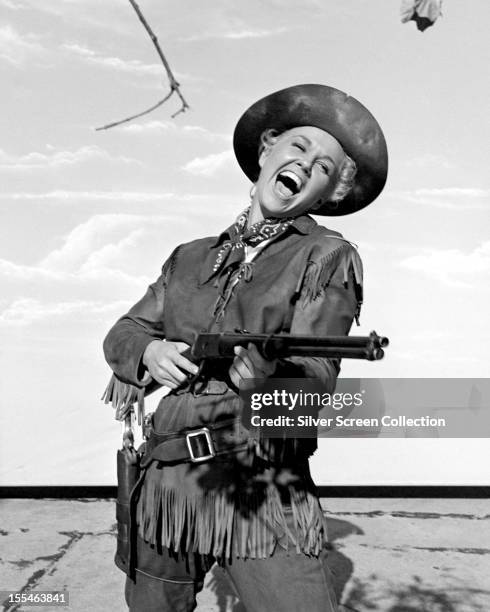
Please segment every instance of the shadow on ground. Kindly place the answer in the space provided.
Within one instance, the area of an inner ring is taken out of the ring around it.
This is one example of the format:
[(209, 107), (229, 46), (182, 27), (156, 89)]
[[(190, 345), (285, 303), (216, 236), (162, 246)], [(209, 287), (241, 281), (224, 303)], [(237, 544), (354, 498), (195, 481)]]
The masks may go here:
[(354, 565), (351, 560), (336, 548), (335, 542), (350, 535), (363, 535), (364, 533), (359, 527), (350, 522), (343, 520), (331, 518), (327, 518), (327, 529), (329, 541), (327, 547), (329, 550), (328, 561), (328, 565), (333, 577), (333, 585), (338, 602), (342, 601), (345, 587), (351, 578), (354, 570)]
[[(468, 601), (474, 594), (489, 594), (489, 591), (477, 589), (456, 589), (444, 592), (425, 587), (420, 576), (414, 576), (412, 583), (400, 589), (385, 593), (381, 604), (378, 592), (375, 596), (373, 588), (355, 578), (348, 598), (344, 604), (345, 610), (349, 612), (367, 612), (371, 610), (389, 612), (459, 612), (463, 609), (468, 610)], [(487, 608), (473, 602), (471, 608), (472, 612), (488, 612)], [(377, 579), (376, 573), (371, 576), (374, 584)]]
[[(354, 575), (354, 563), (336, 547), (336, 542), (352, 535), (364, 535), (363, 530), (353, 523), (341, 519), (327, 518), (329, 540), (328, 547), (329, 551), (328, 564), (332, 573), (337, 600), (343, 604), (340, 608), (343, 612), (458, 612), (469, 609), (468, 604), (472, 602), (471, 612), (489, 612), (487, 608), (474, 601), (474, 596), (479, 594), (490, 595), (489, 591), (478, 589), (458, 588), (439, 590), (425, 585), (421, 576), (413, 575), (411, 582), (396, 589), (383, 588), (383, 579), (374, 573), (369, 576), (369, 582), (359, 580)], [(211, 572), (211, 576), (206, 585), (216, 598), (216, 612), (246, 612), (225, 575), (219, 567), (215, 566)], [(348, 584), (348, 593), (344, 593)]]
[(211, 579), (207, 582), (207, 586), (214, 594), (216, 598), (215, 604), (217, 607), (216, 612), (246, 612), (245, 608), (239, 601), (229, 581), (220, 567), (216, 565), (211, 569)]
[[(352, 523), (343, 520), (327, 518), (327, 526), (329, 537), (328, 550), (329, 548), (328, 564), (333, 576), (334, 584), (334, 588), (338, 601), (340, 601), (346, 584), (350, 580), (353, 570), (353, 562), (335, 548), (334, 543), (336, 539), (340, 539), (352, 534), (357, 534), (362, 535), (363, 531)], [(232, 586), (222, 571), (218, 566), (214, 566), (211, 572), (211, 578), (207, 580), (206, 587), (213, 592), (216, 598), (217, 612), (246, 612), (245, 608), (238, 600)]]

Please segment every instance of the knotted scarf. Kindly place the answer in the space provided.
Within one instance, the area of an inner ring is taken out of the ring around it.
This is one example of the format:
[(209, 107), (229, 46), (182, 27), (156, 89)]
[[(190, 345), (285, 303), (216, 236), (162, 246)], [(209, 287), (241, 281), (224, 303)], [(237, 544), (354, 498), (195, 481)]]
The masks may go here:
[(245, 245), (256, 246), (266, 240), (276, 237), (285, 232), (294, 220), (293, 218), (282, 219), (274, 217), (269, 217), (259, 221), (247, 228), (247, 224), (250, 212), (250, 207), (248, 207), (238, 216), (234, 224), (228, 229), (229, 239), (224, 241), (218, 253), (216, 261), (213, 267), (213, 274), (226, 267), (232, 264), (241, 262), (245, 257)]

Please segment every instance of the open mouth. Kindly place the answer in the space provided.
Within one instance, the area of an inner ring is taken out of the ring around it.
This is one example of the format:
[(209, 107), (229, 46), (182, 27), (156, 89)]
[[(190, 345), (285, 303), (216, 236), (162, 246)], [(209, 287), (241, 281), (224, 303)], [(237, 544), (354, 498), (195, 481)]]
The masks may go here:
[(281, 172), (277, 175), (276, 182), (276, 186), (279, 192), (282, 197), (291, 197), (297, 194), (301, 190), (302, 186), (302, 181), (294, 172), (287, 170)]

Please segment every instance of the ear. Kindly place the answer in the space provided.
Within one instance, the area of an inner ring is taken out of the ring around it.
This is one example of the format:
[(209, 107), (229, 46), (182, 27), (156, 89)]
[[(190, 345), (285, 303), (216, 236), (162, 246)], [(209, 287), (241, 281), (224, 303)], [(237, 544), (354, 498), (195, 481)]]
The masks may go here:
[(258, 164), (261, 169), (266, 159), (270, 153), (273, 146), (277, 141), (279, 133), (276, 129), (268, 128), (261, 133), (260, 139), (260, 143)]
[(262, 151), (259, 156), (258, 163), (259, 167), (262, 168), (264, 163), (266, 159), (270, 154), (271, 150), (271, 148), (269, 145), (265, 145)]

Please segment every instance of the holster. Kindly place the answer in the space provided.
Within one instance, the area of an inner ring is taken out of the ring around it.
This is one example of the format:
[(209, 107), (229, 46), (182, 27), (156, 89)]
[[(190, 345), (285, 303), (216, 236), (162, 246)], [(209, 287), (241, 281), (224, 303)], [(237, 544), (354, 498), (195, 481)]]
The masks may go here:
[(118, 482), (116, 506), (117, 536), (117, 546), (115, 558), (115, 565), (134, 580), (135, 566), (136, 538), (136, 522), (135, 518), (137, 502), (140, 488), (144, 478), (144, 471), (141, 467), (141, 458), (144, 452), (145, 443), (137, 451), (134, 447), (117, 450), (117, 478)]

